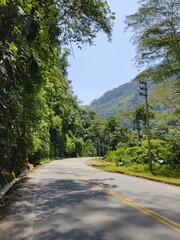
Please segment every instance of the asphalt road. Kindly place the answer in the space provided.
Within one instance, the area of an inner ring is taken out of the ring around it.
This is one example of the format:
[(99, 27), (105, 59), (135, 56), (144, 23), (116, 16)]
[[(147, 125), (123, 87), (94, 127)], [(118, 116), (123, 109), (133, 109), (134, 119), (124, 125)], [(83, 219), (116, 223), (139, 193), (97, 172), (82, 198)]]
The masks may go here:
[(66, 159), (52, 162), (39, 167), (34, 171), (28, 174), (28, 178), (18, 191), (16, 200), (10, 207), (7, 216), (0, 225), (0, 240), (103, 240), (180, 240), (180, 188), (137, 178), (123, 175), (104, 172), (87, 166), (84, 162), (88, 159)]

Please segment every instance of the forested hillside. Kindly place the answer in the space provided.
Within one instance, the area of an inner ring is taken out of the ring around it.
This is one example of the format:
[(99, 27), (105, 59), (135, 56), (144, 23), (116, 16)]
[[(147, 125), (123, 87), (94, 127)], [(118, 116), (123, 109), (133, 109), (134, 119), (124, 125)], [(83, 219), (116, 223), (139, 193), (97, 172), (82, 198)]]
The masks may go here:
[[(139, 82), (130, 82), (119, 86), (119, 87), (107, 92), (101, 97), (93, 101), (88, 107), (92, 110), (96, 112), (100, 117), (104, 119), (109, 118), (112, 116), (117, 116), (122, 124), (126, 127), (131, 129), (133, 128), (131, 116), (132, 113), (138, 105), (144, 102), (145, 100), (143, 96), (139, 95), (140, 90), (140, 86)], [(175, 89), (174, 85), (176, 81), (174, 80), (170, 80), (165, 82), (157, 84), (153, 84), (150, 81), (147, 86), (148, 88), (148, 97), (150, 106), (155, 115), (154, 119), (151, 120), (151, 125), (155, 127), (159, 127), (164, 128), (170, 127), (174, 125), (179, 121), (179, 117), (173, 112), (178, 112), (180, 99), (179, 100), (178, 87)]]
[[(98, 114), (104, 119), (118, 114), (125, 111), (132, 111), (136, 105), (137, 106), (140, 103), (144, 101), (144, 99), (139, 94), (140, 88), (139, 90), (140, 84), (137, 82), (130, 82), (119, 86), (119, 87), (107, 92), (102, 96), (98, 99), (94, 100), (88, 107), (94, 111)], [(156, 86), (155, 84), (149, 83), (148, 86), (148, 92), (150, 93)]]

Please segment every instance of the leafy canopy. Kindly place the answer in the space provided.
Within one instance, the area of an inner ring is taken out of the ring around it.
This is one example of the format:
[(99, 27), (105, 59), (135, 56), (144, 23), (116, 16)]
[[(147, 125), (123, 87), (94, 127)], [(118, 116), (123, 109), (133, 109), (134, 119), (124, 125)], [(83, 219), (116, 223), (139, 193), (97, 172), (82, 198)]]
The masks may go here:
[(137, 76), (137, 80), (145, 78), (148, 79), (152, 79), (156, 81), (162, 81), (170, 77), (176, 77), (178, 80), (180, 77), (180, 64), (179, 66), (180, 58), (180, 7), (179, 0), (140, 0), (139, 2), (141, 5), (136, 13), (126, 17), (126, 21), (127, 29), (132, 29), (133, 31), (132, 41), (137, 47), (137, 54), (135, 59), (138, 66), (145, 66), (148, 68)]

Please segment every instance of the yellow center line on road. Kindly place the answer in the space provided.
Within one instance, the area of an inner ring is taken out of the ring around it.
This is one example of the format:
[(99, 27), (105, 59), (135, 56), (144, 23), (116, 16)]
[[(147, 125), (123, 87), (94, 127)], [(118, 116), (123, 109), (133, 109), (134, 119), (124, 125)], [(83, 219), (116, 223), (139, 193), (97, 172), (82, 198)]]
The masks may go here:
[(79, 174), (76, 174), (76, 176), (77, 176), (83, 180), (90, 183), (91, 184), (97, 187), (107, 193), (119, 200), (137, 209), (147, 215), (155, 219), (165, 225), (177, 232), (180, 232), (180, 224), (177, 223), (155, 212), (131, 200), (126, 197), (111, 190), (101, 185), (96, 183), (85, 177)]

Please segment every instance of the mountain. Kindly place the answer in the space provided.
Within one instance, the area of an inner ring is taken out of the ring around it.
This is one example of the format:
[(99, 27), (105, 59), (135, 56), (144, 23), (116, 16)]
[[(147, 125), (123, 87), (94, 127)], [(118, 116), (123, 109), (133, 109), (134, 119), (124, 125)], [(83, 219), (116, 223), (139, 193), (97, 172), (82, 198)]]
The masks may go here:
[[(133, 110), (135, 106), (137, 106), (139, 103), (144, 102), (144, 97), (143, 97), (139, 95), (140, 87), (139, 89), (140, 85), (138, 82), (129, 82), (127, 83), (122, 85), (116, 88), (105, 93), (99, 98), (95, 100), (94, 99), (88, 107), (92, 110), (96, 112), (101, 118), (105, 119), (111, 116), (117, 115), (118, 114), (122, 112), (129, 111)], [(150, 93), (154, 90), (157, 85), (150, 83), (148, 83), (148, 92)]]
[[(151, 121), (151, 126), (154, 130), (155, 128), (162, 129), (168, 129), (172, 131), (180, 129), (180, 103), (179, 84), (176, 79), (170, 79), (158, 84), (153, 84), (148, 82), (147, 86), (148, 90), (148, 101), (154, 114), (154, 118)], [(137, 82), (129, 82), (118, 87), (103, 94), (100, 98), (93, 101), (88, 107), (95, 112), (103, 119), (105, 119), (116, 115), (119, 119), (122, 125), (130, 129), (134, 128), (133, 127), (131, 119), (132, 115), (131, 114), (134, 110), (137, 105), (145, 101), (144, 97), (139, 95), (140, 88), (140, 84)]]

